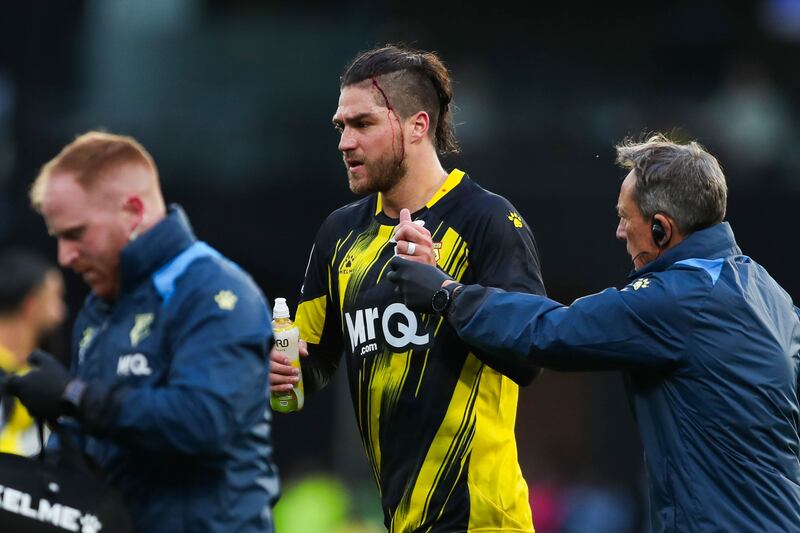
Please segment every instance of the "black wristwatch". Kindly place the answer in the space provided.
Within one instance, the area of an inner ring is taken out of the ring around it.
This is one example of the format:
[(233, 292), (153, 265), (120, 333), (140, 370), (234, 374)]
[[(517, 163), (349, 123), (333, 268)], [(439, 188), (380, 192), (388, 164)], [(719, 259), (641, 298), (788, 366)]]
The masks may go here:
[(443, 315), (452, 301), (454, 295), (457, 290), (463, 288), (463, 285), (458, 283), (451, 283), (441, 288), (435, 292), (432, 298), (431, 307), (438, 314)]

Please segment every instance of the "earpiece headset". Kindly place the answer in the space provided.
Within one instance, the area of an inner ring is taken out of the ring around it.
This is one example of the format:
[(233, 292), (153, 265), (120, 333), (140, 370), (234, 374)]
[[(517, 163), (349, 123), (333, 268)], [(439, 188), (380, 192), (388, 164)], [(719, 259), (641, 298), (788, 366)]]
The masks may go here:
[(651, 230), (653, 239), (655, 243), (658, 248), (663, 248), (667, 243), (665, 241), (667, 237), (666, 231), (663, 226), (661, 222), (657, 220), (654, 215), (652, 221), (652, 225)]
[[(666, 216), (664, 212), (656, 212), (651, 219), (651, 235), (655, 244), (659, 250), (654, 259), (658, 258), (663, 250), (667, 247), (671, 239), (671, 235), (668, 236), (664, 226), (660, 220), (656, 219), (655, 215), (660, 214)], [(643, 256), (654, 255), (651, 253), (646, 251), (642, 251), (632, 258), (632, 262), (636, 265), (636, 261)]]

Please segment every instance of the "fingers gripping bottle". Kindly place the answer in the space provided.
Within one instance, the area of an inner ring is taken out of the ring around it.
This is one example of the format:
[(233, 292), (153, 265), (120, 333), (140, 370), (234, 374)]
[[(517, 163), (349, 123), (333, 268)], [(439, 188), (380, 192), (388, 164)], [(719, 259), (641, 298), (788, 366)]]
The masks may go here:
[(289, 360), (291, 365), (300, 371), (298, 375), (299, 380), (290, 391), (275, 392), (271, 393), (271, 406), (274, 411), (283, 412), (292, 412), (302, 409), (304, 402), (304, 392), (302, 374), (298, 348), (299, 330), (291, 321), (288, 307), (285, 298), (276, 298), (273, 313), (273, 320), (272, 324), (275, 341), (274, 349), (284, 354)]

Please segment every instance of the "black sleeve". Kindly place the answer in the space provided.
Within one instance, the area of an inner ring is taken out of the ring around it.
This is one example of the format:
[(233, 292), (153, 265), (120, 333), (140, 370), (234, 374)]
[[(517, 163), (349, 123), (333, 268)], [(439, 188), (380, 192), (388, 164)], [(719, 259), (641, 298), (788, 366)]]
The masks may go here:
[(484, 216), (472, 250), (471, 263), (473, 267), (477, 284), (500, 288), (507, 291), (546, 295), (542, 277), (539, 256), (534, 237), (528, 225), (512, 204), (502, 197), (496, 197), (491, 209)]
[(304, 386), (307, 393), (312, 393), (321, 389), (330, 381), (340, 362), (343, 346), (338, 298), (332, 293), (333, 287), (329, 253), (330, 247), (325, 238), (324, 223), (312, 248), (301, 292), (300, 301), (296, 316), (296, 323), (300, 331), (300, 337), (308, 343), (309, 356), (301, 358), (301, 364)]
[[(511, 203), (501, 196), (496, 196), (481, 221), (481, 226), (471, 253), (471, 261), (475, 282), (483, 286), (500, 288), (509, 291), (546, 295), (542, 277), (539, 256), (534, 237), (528, 225)], [(540, 368), (504, 358), (500, 358), (491, 353), (479, 350), (475, 352), (483, 362), (521, 385), (526, 385), (533, 381), (541, 372)]]

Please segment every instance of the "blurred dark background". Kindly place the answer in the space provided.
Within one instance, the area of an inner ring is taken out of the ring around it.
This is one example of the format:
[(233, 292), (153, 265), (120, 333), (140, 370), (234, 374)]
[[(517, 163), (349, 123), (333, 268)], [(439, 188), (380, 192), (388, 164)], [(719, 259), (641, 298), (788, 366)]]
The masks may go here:
[[(730, 188), (728, 216), (744, 251), (763, 264), (793, 297), (800, 295), (795, 265), (800, 261), (795, 213), (800, 194), (799, 106), (800, 72), (800, 1), (612, 3), (483, 3), (467, 9), (457, 2), (348, 1), (292, 3), (248, 0), (58, 0), (0, 1), (0, 245), (24, 244), (55, 256), (55, 247), (39, 217), (28, 208), (26, 192), (39, 167), (79, 133), (96, 127), (135, 136), (152, 152), (159, 166), (167, 199), (185, 206), (199, 236), (249, 270), (270, 299), (285, 295), (294, 309), (309, 250), (318, 226), (330, 211), (351, 200), (331, 121), (338, 97), (338, 75), (356, 52), (390, 41), (439, 51), (454, 77), (457, 131), (464, 153), (444, 162), (467, 171), (478, 183), (509, 198), (534, 229), (549, 295), (562, 302), (621, 283), (631, 266), (623, 244), (614, 239), (616, 198), (623, 171), (613, 166), (614, 144), (627, 137), (662, 130), (681, 140), (698, 139), (721, 160)], [(521, 393), (517, 432), (520, 461), (531, 487), (535, 523), (539, 533), (579, 531), (642, 531), (643, 484), (639, 443), (618, 374), (547, 374)], [(329, 475), (345, 493), (344, 512), (367, 530), (380, 510), (352, 417), (349, 399), (341, 381), (308, 402), (303, 412), (274, 420), (276, 455), (288, 491), (312, 473)], [(69, 303), (74, 315), (87, 290), (77, 277), (67, 273)]]

